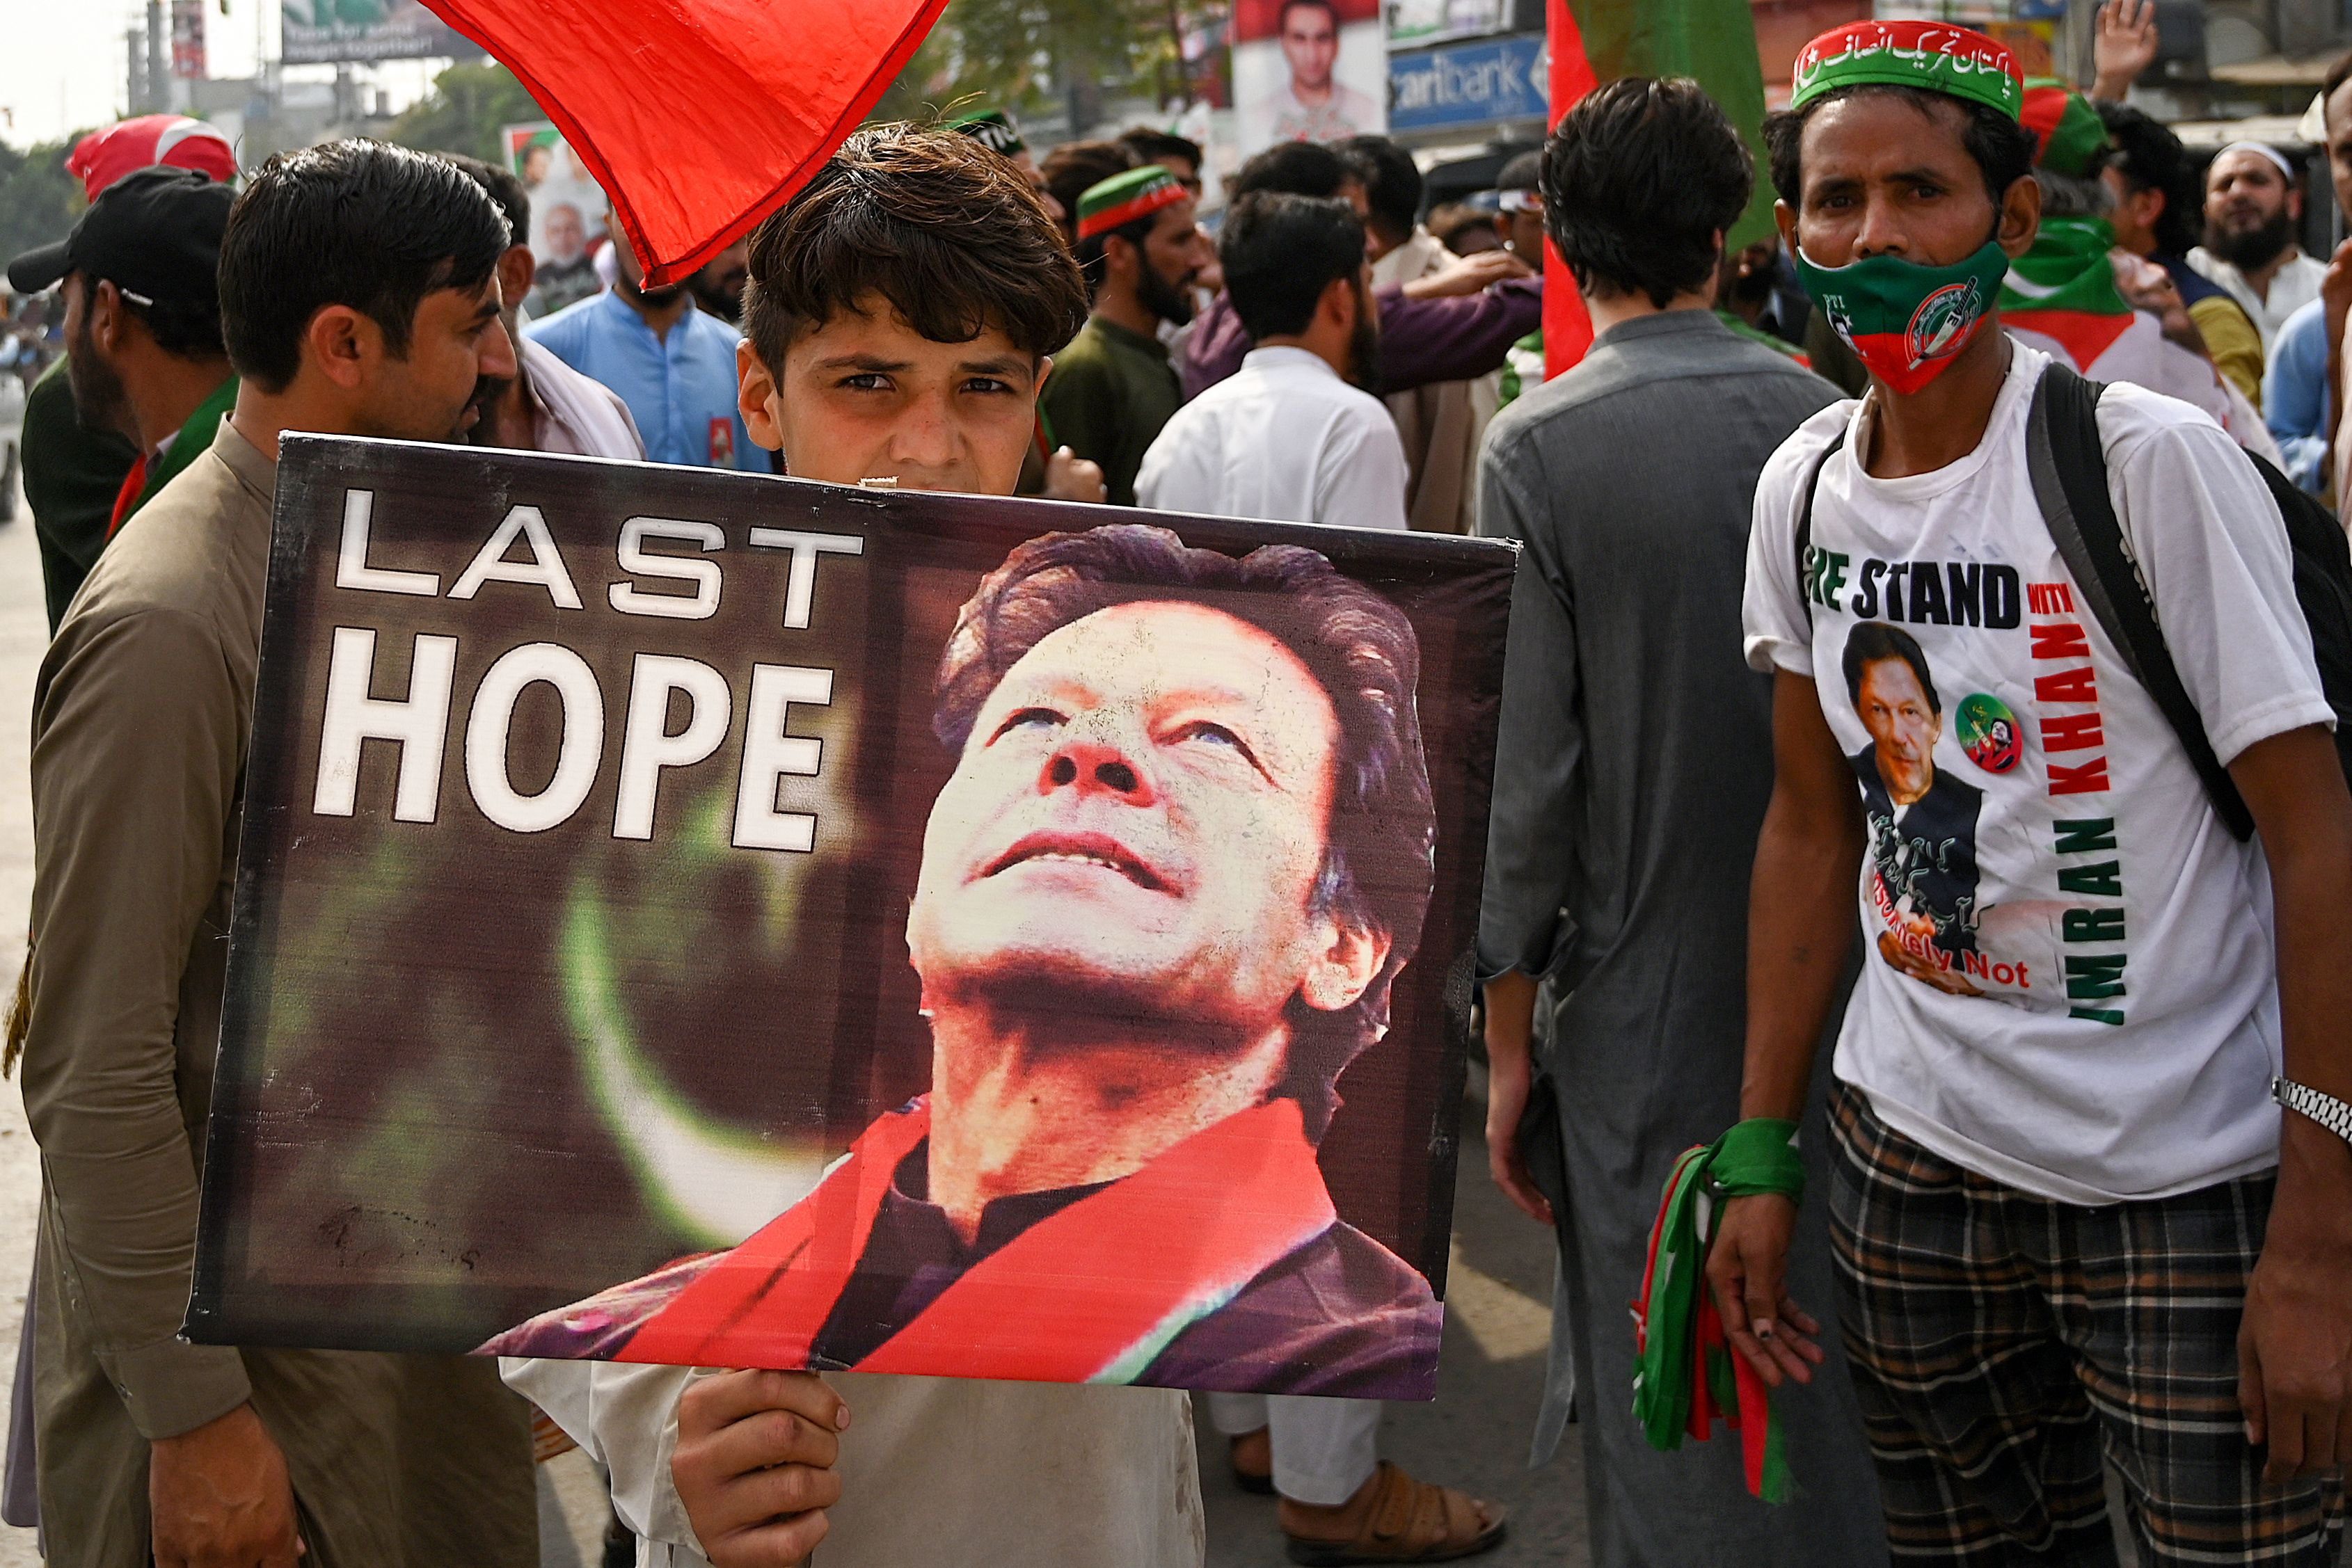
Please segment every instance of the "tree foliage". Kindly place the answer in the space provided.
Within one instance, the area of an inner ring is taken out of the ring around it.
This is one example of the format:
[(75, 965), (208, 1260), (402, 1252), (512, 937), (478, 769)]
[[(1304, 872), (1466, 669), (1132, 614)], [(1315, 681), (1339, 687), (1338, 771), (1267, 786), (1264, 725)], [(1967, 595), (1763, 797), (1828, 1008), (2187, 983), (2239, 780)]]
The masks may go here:
[(77, 131), (59, 141), (38, 143), (21, 152), (0, 142), (0, 258), (12, 257), (26, 250), (64, 238), (85, 204), (79, 181), (65, 171), (64, 162), (73, 146), (87, 131)]
[(394, 120), (387, 139), (417, 151), (466, 153), (496, 163), (502, 158), (499, 131), (505, 125), (546, 120), (547, 116), (507, 68), (491, 61), (455, 64), (436, 75), (431, 89)]
[(1181, 91), (1177, 29), (1225, 11), (1224, 0), (951, 0), (936, 28), (884, 101), (881, 111), (897, 117), (972, 100), (1033, 112), (1050, 103), (1129, 95), (1164, 99)]

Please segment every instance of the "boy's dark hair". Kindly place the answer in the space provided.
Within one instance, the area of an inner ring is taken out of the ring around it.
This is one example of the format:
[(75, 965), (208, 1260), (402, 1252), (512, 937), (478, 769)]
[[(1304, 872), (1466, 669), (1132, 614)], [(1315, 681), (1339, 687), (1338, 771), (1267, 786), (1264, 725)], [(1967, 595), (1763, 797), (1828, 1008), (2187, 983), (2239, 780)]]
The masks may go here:
[(1339, 199), (1262, 191), (1243, 196), (1229, 211), (1220, 236), (1219, 252), (1229, 295), (1237, 316), (1254, 340), (1297, 334), (1307, 329), (1327, 287), (1335, 280), (1359, 278), (1365, 256), (1365, 230), (1349, 204)]
[(2109, 162), (2134, 193), (2153, 189), (2163, 195), (2165, 204), (2153, 226), (2158, 252), (2181, 258), (2201, 241), (2202, 191), (2186, 148), (2170, 129), (2134, 106), (2099, 101), (2094, 106), (2107, 129), (2114, 151)]
[(1226, 188), (1228, 196), (1234, 201), (1255, 192), (1276, 192), (1318, 198), (1336, 196), (1350, 178), (1365, 183), (1363, 170), (1328, 145), (1307, 141), (1276, 142), (1247, 160)]
[(1531, 150), (1514, 156), (1503, 164), (1496, 176), (1494, 188), (1497, 192), (1536, 190), (1541, 188), (1543, 155), (1541, 150)]
[(1702, 287), (1719, 267), (1723, 235), (1744, 212), (1753, 189), (1752, 159), (1720, 107), (1692, 79), (1618, 78), (1586, 95), (1553, 131), (1541, 159), (1546, 230), (1581, 288), (1597, 281), (1624, 295), (1641, 295), (1663, 309), (1677, 294)]
[(1941, 716), (1943, 709), (1923, 648), (1909, 632), (1884, 622), (1864, 621), (1853, 627), (1842, 655), (1842, 670), (1852, 703), (1858, 703), (1861, 684), (1869, 665), (1899, 660), (1910, 665), (1932, 713)]
[(1780, 199), (1793, 208), (1801, 207), (1801, 140), (1804, 128), (1822, 109), (1860, 94), (1895, 95), (1933, 120), (1958, 116), (1962, 145), (1979, 169), (1990, 199), (1998, 207), (2009, 188), (2031, 173), (2037, 146), (2033, 134), (2017, 121), (1988, 105), (1906, 85), (1864, 83), (1831, 90), (1799, 110), (1779, 111), (1767, 116), (1762, 127), (1773, 187)]
[(1139, 164), (1129, 147), (1116, 140), (1064, 143), (1050, 150), (1039, 165), (1047, 189), (1066, 214), (1066, 234), (1074, 235), (1081, 196), (1088, 188)]
[(865, 127), (853, 133), (797, 196), (754, 229), (750, 243), (742, 322), (755, 351), (773, 373), (781, 373), (787, 350), (797, 336), (878, 295), (927, 340), (967, 342), (992, 326), (1033, 357), (1049, 355), (1075, 337), (1088, 314), (1085, 286), (1059, 232), (1032, 188), (1010, 162), (952, 129), (893, 123)]
[(509, 169), (467, 154), (443, 153), (446, 158), (463, 171), (487, 192), (507, 219), (514, 244), (528, 244), (531, 214), (530, 198), (522, 181)]
[(1178, 158), (1189, 162), (1196, 179), (1203, 169), (1204, 152), (1200, 144), (1187, 138), (1145, 126), (1136, 126), (1121, 133), (1116, 141), (1130, 152), (1139, 166), (1170, 158)]
[(1342, 141), (1342, 153), (1364, 170), (1369, 213), (1388, 244), (1400, 244), (1411, 237), (1419, 220), (1424, 187), (1423, 176), (1412, 155), (1393, 140), (1379, 134), (1362, 134)]
[(319, 310), (338, 304), (355, 309), (378, 325), (393, 355), (405, 356), (417, 308), (425, 296), (439, 289), (479, 290), (509, 244), (510, 229), (486, 191), (446, 159), (372, 141), (350, 140), (274, 155), (251, 176), (230, 213), (221, 248), (218, 278), (225, 341), (231, 362), (241, 377), (273, 393), (284, 390), (299, 370), (303, 335)]

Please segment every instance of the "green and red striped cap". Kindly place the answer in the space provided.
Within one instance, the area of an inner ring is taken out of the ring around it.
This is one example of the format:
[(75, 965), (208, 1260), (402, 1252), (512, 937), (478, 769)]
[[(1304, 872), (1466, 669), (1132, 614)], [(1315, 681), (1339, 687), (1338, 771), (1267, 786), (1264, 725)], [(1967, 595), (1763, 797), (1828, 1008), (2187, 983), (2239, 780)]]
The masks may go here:
[(1115, 230), (1191, 197), (1189, 193), (1166, 168), (1155, 163), (1127, 171), (1088, 187), (1079, 198), (1076, 235), (1081, 240)]
[(1790, 108), (1796, 110), (1832, 90), (1865, 84), (1911, 87), (1982, 104), (2016, 120), (2024, 96), (2024, 75), (2014, 55), (2006, 46), (1982, 33), (1948, 24), (1911, 20), (1862, 21), (1826, 32), (1804, 47), (1795, 59)]
[(2020, 121), (2037, 138), (2036, 165), (2063, 175), (2084, 177), (2095, 172), (2099, 158), (2108, 146), (2107, 129), (2086, 98), (2056, 78), (2038, 78), (2027, 81)]

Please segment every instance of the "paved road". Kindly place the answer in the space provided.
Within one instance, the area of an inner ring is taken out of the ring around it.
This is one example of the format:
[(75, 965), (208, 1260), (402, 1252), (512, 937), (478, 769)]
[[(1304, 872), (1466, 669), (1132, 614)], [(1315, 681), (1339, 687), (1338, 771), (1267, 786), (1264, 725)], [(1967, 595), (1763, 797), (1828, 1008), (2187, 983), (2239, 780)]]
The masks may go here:
[[(1573, 1428), (1550, 1463), (1531, 1470), (1526, 1461), (1544, 1373), (1555, 1248), (1550, 1233), (1510, 1207), (1487, 1177), (1482, 1102), (1466, 1104), (1438, 1400), (1427, 1405), (1391, 1405), (1384, 1415), (1381, 1453), (1422, 1479), (1458, 1486), (1505, 1503), (1511, 1514), (1511, 1533), (1503, 1547), (1475, 1562), (1497, 1568), (1586, 1568), (1590, 1559), (1583, 1516), (1581, 1463)], [(1246, 1494), (1233, 1484), (1223, 1448), (1202, 1412), (1199, 1422), (1202, 1490), (1209, 1529), (1208, 1568), (1272, 1568), (1286, 1563), (1273, 1499)]]

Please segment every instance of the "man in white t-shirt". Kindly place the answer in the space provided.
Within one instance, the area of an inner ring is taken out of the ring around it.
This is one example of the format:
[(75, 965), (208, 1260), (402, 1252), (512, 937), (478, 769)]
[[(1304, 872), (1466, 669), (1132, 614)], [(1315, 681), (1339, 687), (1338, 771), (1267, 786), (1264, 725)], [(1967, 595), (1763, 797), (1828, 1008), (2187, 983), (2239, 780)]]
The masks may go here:
[[(2038, 507), (2028, 470), (2027, 414), (2048, 359), (2001, 333), (1987, 281), (2032, 242), (2039, 214), (2014, 60), (1990, 38), (1924, 23), (1840, 28), (1801, 51), (1791, 110), (1767, 126), (1781, 226), (1809, 291), (1872, 370), (1868, 396), (1817, 414), (1776, 455), (1759, 485), (1745, 610), (1747, 656), (1775, 677), (1775, 791), (1754, 865), (1744, 1118), (1790, 1117), (1850, 946), (1856, 890), (1870, 948), (1837, 1045), (1833, 1211), (1845, 1338), (1882, 1481), (1891, 1548), (1908, 1562), (2113, 1562), (2102, 1487), (2102, 1444), (2122, 1477), (2142, 1563), (2334, 1563), (2342, 1522), (2337, 1471), (2352, 1441), (2352, 1145), (2324, 1120), (2352, 1097), (2352, 812), (2276, 507), (2252, 465), (2200, 412), (2126, 383), (2107, 389), (2096, 414), (2110, 496), (2188, 693), (2261, 832), (2242, 843), (2222, 825), (2181, 743), (2094, 613)], [(1811, 1374), (1811, 1322), (1783, 1288), (1796, 1192), (1750, 1185), (1726, 1205), (1706, 1271), (1730, 1340), (1770, 1384)]]
[[(1255, 344), (1238, 372), (1213, 386), (1173, 415), (1146, 454), (1136, 482), (1139, 505), (1154, 510), (1404, 530), (1407, 464), (1395, 425), (1384, 405), (1358, 383), (1371, 383), (1379, 333), (1362, 222), (1348, 201), (1263, 191), (1244, 195), (1228, 212), (1218, 248), (1232, 306)], [(1279, 1522), (1298, 1562), (1442, 1561), (1480, 1552), (1502, 1542), (1507, 1523), (1500, 1506), (1417, 1479), (1377, 1458), (1378, 1401), (1217, 1393), (1207, 1397), (1217, 1427), (1232, 1440), (1234, 1466), (1245, 1485), (1279, 1493)]]

